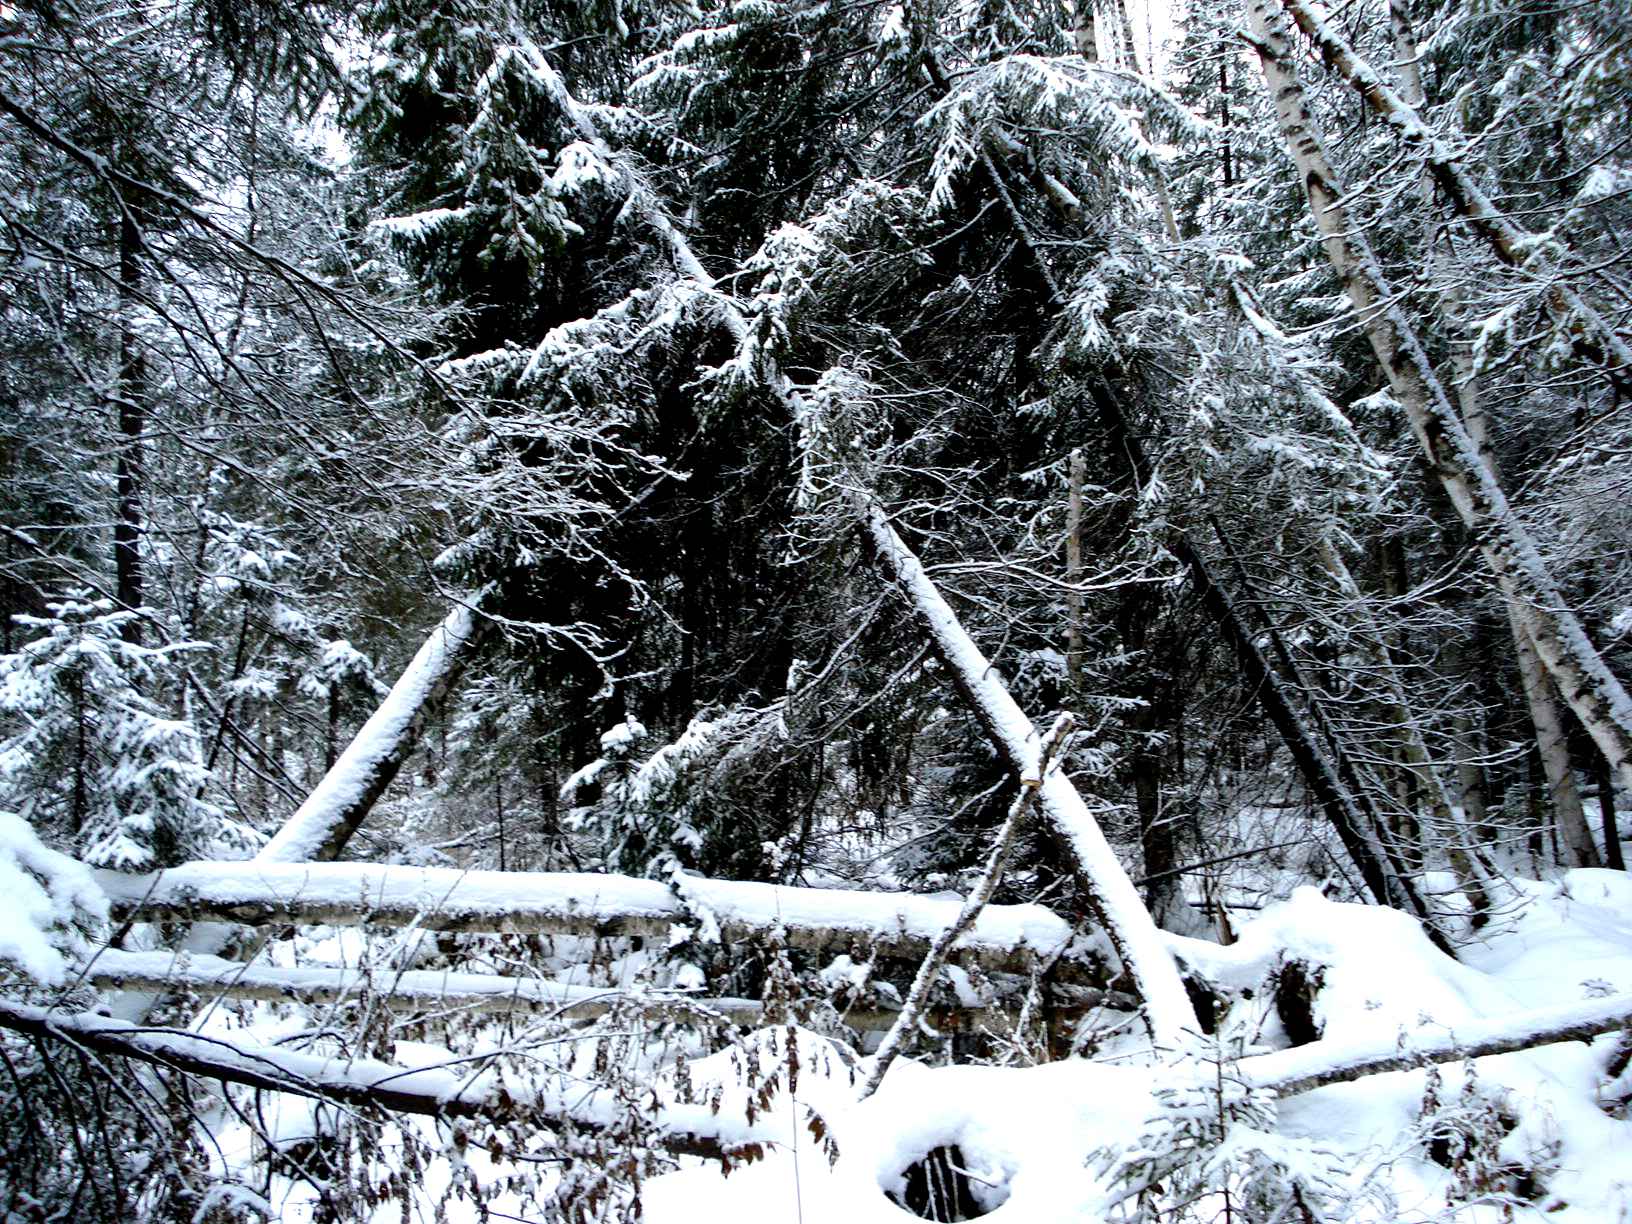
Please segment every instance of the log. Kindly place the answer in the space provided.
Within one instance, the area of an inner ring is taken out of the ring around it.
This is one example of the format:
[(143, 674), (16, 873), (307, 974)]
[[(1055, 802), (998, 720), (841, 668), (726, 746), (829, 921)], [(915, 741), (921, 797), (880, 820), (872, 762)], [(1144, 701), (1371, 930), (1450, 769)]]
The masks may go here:
[[(524, 1113), (552, 1126), (594, 1131), (609, 1128), (626, 1108), (612, 1090), (587, 1086), (582, 1079), (557, 1075), (530, 1089), (461, 1058), (440, 1066), (409, 1068), (376, 1060), (305, 1053), (180, 1030), (143, 1026), (90, 1013), (67, 1013), (0, 1000), (0, 1026), (35, 1038), (59, 1041), (107, 1055), (129, 1058), (209, 1079), (344, 1104), (440, 1118), (508, 1117)], [(740, 1140), (753, 1134), (741, 1119), (718, 1119), (707, 1106), (670, 1104), (658, 1113), (659, 1141), (671, 1153), (728, 1159), (737, 1146), (721, 1139), (727, 1128)]]
[[(324, 1004), (363, 999), (409, 1013), (518, 1013), (541, 1015), (566, 1022), (597, 1019), (620, 1007), (656, 1018), (720, 1020), (736, 1026), (758, 1027), (767, 1023), (765, 1004), (753, 999), (705, 996), (690, 992), (659, 989), (643, 990), (563, 984), (552, 980), (437, 970), (401, 970), (320, 965), (293, 968), (243, 963), (212, 956), (104, 949), (78, 971), (82, 978), (103, 989), (141, 989), (165, 993), (182, 990), (234, 998)], [(996, 1004), (977, 1008), (943, 1007), (925, 1009), (923, 1015), (935, 1028), (970, 1030), (978, 1024), (1011, 1025), (1006, 1009)], [(1053, 1006), (1054, 1020), (1075, 1021), (1100, 1005), (1132, 1010), (1138, 1005), (1130, 997), (1083, 988), (1066, 988), (1070, 1001)], [(901, 1013), (884, 1007), (835, 1007), (842, 1025), (858, 1032), (887, 1032)]]
[(1151, 1036), (1158, 1045), (1176, 1048), (1201, 1029), (1176, 965), (1146, 907), (1073, 783), (1062, 771), (1041, 771), (1042, 739), (1012, 697), (996, 671), (968, 635), (918, 559), (890, 523), (884, 509), (869, 492), (856, 491), (851, 505), (886, 574), (899, 586), (959, 693), (997, 750), (1026, 786), (1037, 789), (1037, 804), (1047, 824), (1066, 850), (1075, 880), (1120, 957), (1144, 1003)]
[(1632, 993), (1619, 995), (1526, 1012), (1510, 1018), (1473, 1020), (1435, 1034), (1420, 1028), (1408, 1037), (1384, 1040), (1368, 1046), (1325, 1039), (1292, 1049), (1246, 1058), (1236, 1064), (1235, 1072), (1253, 1086), (1288, 1096), (1377, 1074), (1525, 1050), (1566, 1041), (1582, 1041), (1632, 1025)]
[[(143, 876), (99, 871), (98, 879), (117, 915), (225, 921), (250, 925), (301, 924), (416, 926), (432, 930), (563, 934), (668, 939), (673, 926), (716, 924), (723, 943), (762, 939), (780, 927), (787, 946), (814, 952), (852, 948), (910, 959), (921, 958), (958, 915), (960, 899), (684, 877), (686, 902), (662, 881), (586, 873), (499, 872), (350, 863), (279, 864), (252, 862), (192, 862)], [(989, 906), (953, 948), (952, 960), (994, 971), (1027, 974), (1069, 949), (1074, 932), (1065, 921), (1040, 905)], [(1103, 974), (1083, 958), (1062, 958), (1054, 975), (1061, 981), (1102, 984)]]

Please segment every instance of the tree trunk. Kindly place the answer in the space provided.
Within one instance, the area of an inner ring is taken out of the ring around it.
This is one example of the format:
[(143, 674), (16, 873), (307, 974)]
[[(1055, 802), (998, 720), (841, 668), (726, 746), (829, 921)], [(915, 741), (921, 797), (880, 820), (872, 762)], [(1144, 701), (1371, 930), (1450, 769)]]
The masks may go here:
[(1067, 527), (1066, 534), (1066, 578), (1068, 585), (1066, 600), (1067, 638), (1067, 669), (1073, 701), (1081, 698), (1083, 676), (1082, 617), (1082, 596), (1077, 587), (1081, 580), (1081, 523), (1085, 478), (1085, 461), (1081, 448), (1074, 448), (1070, 455)]
[(1535, 648), (1568, 704), (1611, 762), (1618, 778), (1632, 789), (1632, 700), (1588, 639), (1577, 617), (1567, 608), (1528, 531), (1516, 519), (1493, 473), (1485, 466), (1457, 411), (1453, 408), (1368, 244), (1342, 205), (1347, 191), (1329, 163), (1296, 75), (1292, 40), (1274, 0), (1249, 0), (1252, 36), (1288, 147), (1301, 174), (1322, 242), (1383, 370), (1433, 468), (1504, 590), (1524, 611)]
[(1593, 762), (1595, 783), (1597, 788), (1605, 853), (1605, 862), (1608, 867), (1624, 871), (1626, 867), (1618, 831), (1612, 779), (1607, 763), (1600, 754), (1594, 754)]
[[(141, 484), (143, 465), (143, 437), (146, 427), (147, 380), (145, 362), (135, 325), (140, 289), (141, 235), (129, 202), (121, 199), (118, 248), (120, 338), (116, 386), (118, 429), (116, 472), (117, 510), (114, 527), (114, 555), (116, 575), (116, 600), (123, 609), (135, 612), (143, 606), (144, 580), (141, 552)], [(120, 630), (126, 642), (141, 641), (141, 619), (133, 616)]]
[(1586, 824), (1583, 807), (1569, 751), (1567, 730), (1550, 682), (1528, 631), (1510, 604), (1519, 670), (1535, 733), (1537, 750), (1551, 800), (1554, 821), (1559, 832), (1567, 865), (1575, 867), (1598, 866), (1598, 856)]
[[(1485, 194), (1463, 167), (1460, 155), (1433, 134), (1413, 105), (1397, 94), (1367, 62), (1357, 56), (1312, 0), (1281, 0), (1300, 28), (1318, 47), (1324, 61), (1360, 92), (1366, 104), (1397, 130), (1405, 141), (1423, 154), (1429, 171), (1458, 214), (1469, 222), (1503, 263), (1522, 269), (1537, 279), (1557, 275), (1558, 269), (1548, 266), (1549, 248), (1506, 216)], [(1566, 282), (1557, 278), (1548, 290), (1547, 305), (1573, 335), (1577, 353), (1603, 367), (1620, 393), (1632, 392), (1632, 349), (1613, 327)], [(1397, 45), (1411, 34), (1408, 17), (1400, 7), (1404, 0), (1391, 0), (1391, 30)], [(1401, 57), (1403, 78), (1417, 98), (1422, 98), (1420, 72), (1415, 54)]]
[(451, 690), (488, 635), (492, 624), (472, 606), (460, 604), (437, 626), (380, 705), (313, 791), (256, 858), (267, 862), (302, 862), (336, 858), (418, 743), (419, 736), (441, 699)]

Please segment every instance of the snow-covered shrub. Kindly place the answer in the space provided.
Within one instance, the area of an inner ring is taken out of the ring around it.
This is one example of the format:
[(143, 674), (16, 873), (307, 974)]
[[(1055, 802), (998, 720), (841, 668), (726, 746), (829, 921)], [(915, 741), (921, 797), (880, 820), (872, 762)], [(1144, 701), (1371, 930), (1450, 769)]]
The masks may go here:
[(1135, 1142), (1122, 1152), (1099, 1157), (1125, 1188), (1113, 1218), (1128, 1221), (1197, 1222), (1228, 1218), (1246, 1224), (1265, 1224), (1274, 1220), (1341, 1218), (1345, 1173), (1339, 1154), (1304, 1139), (1292, 1138), (1278, 1130), (1278, 1112), (1273, 1095), (1233, 1077), (1230, 1064), (1239, 1054), (1227, 1040), (1215, 1040), (1210, 1048), (1187, 1060), (1200, 1075), (1178, 1075), (1154, 1092), (1158, 1107)]

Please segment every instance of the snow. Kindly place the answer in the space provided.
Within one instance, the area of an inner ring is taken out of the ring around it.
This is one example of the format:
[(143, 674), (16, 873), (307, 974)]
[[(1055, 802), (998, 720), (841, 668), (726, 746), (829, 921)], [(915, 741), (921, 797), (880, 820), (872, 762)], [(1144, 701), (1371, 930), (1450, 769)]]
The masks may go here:
[(431, 696), (446, 680), (450, 671), (463, 663), (464, 649), (479, 629), (473, 607), (461, 601), (430, 635), (381, 703), (317, 786), (257, 857), (257, 861), (295, 863), (317, 858), (337, 827), (379, 777), (380, 770), (396, 755)]
[(12, 812), (0, 811), (0, 963), (9, 963), (40, 984), (54, 986), (65, 982), (69, 961), (64, 952), (78, 951), (84, 943), (76, 931), (79, 927), (107, 919), (107, 903), (85, 865), (44, 845), (27, 822)]
[[(1246, 1053), (1220, 1079), (1205, 1047), (1166, 1063), (1076, 1060), (1023, 1069), (965, 1066), (933, 1068), (898, 1059), (876, 1096), (853, 1101), (868, 1064), (800, 1074), (799, 1102), (817, 1106), (839, 1153), (834, 1163), (809, 1133), (786, 1133), (767, 1159), (721, 1179), (716, 1166), (685, 1168), (647, 1183), (644, 1217), (653, 1224), (844, 1219), (850, 1224), (894, 1223), (909, 1218), (886, 1198), (907, 1166), (933, 1148), (956, 1143), (968, 1170), (993, 1185), (975, 1187), (996, 1223), (1115, 1219), (1146, 1154), (1183, 1133), (1209, 1134), (1191, 1164), (1169, 1168), (1169, 1184), (1205, 1198), (1249, 1175), (1294, 1180), (1345, 1218), (1381, 1223), (1426, 1218), (1552, 1220), (1597, 1224), (1632, 1214), (1632, 1178), (1624, 1167), (1632, 1123), (1600, 1108), (1600, 1076), (1614, 1034), (1460, 1062), (1458, 1051), (1482, 1041), (1521, 1038), (1547, 1025), (1591, 1020), (1603, 1028), (1632, 1013), (1632, 992), (1598, 998), (1607, 987), (1625, 991), (1632, 964), (1632, 884), (1619, 872), (1576, 871), (1557, 884), (1523, 884), (1528, 902), (1459, 964), (1435, 949), (1411, 919), (1382, 907), (1340, 904), (1305, 889), (1246, 924), (1240, 942), (1228, 948), (1171, 937), (1184, 960), (1242, 994), (1227, 1021), (1229, 1049)], [(1324, 967), (1322, 1040), (1299, 1048), (1257, 1052), (1286, 1042), (1270, 1015), (1266, 975), (1293, 956)], [(1466, 1157), (1487, 1162), (1484, 1172), (1443, 1168), (1428, 1157), (1425, 1139), (1502, 1115), (1499, 1148)], [(1377, 1059), (1444, 1061), (1433, 1077), (1415, 1067), (1305, 1090), (1312, 1076)], [(1541, 1183), (1533, 1202), (1477, 1188), (1477, 1176), (1500, 1179), (1503, 1162), (1537, 1170)], [(1204, 1131), (1218, 1106), (1217, 1083), (1252, 1086), (1221, 1132)], [(829, 975), (846, 980), (852, 966), (835, 961)], [(1467, 1202), (1483, 1193), (1489, 1216)]]

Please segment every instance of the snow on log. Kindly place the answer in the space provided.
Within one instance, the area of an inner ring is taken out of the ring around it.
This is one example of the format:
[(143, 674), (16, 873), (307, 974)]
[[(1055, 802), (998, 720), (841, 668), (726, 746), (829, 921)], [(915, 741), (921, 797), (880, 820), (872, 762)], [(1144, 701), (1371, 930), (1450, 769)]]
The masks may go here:
[[(497, 872), (352, 863), (282, 863), (248, 862), (194, 862), (142, 876), (102, 871), (96, 876), (116, 912), (149, 917), (188, 917), (257, 925), (276, 923), (407, 926), (444, 930), (652, 937), (666, 942), (673, 925), (699, 926), (698, 910), (707, 910), (726, 942), (765, 937), (780, 926), (788, 946), (810, 950), (849, 945), (909, 958), (921, 957), (959, 913), (960, 899), (685, 877), (686, 901), (662, 881), (586, 873)], [(1024, 973), (1050, 961), (1072, 942), (1071, 926), (1043, 906), (1029, 905), (988, 906), (953, 949), (953, 959), (993, 970)], [(1055, 973), (1062, 981), (1091, 979), (1087, 965), (1062, 960)]]
[[(181, 1030), (140, 1026), (94, 1014), (55, 1011), (0, 999), (0, 1027), (116, 1056), (132, 1058), (224, 1082), (400, 1112), (442, 1117), (529, 1116), (541, 1124), (594, 1130), (613, 1125), (626, 1107), (613, 1091), (559, 1075), (528, 1084), (465, 1058), (446, 1065), (409, 1068), (373, 1060), (307, 1053)], [(1564, 1041), (1583, 1040), (1632, 1025), (1632, 995), (1623, 994), (1497, 1020), (1472, 1020), (1445, 1034), (1367, 1045), (1331, 1040), (1241, 1060), (1228, 1070), (1231, 1077), (1288, 1096), (1368, 1075), (1525, 1050)], [(770, 1140), (768, 1121), (780, 1111), (767, 1111), (755, 1125), (708, 1106), (664, 1101), (651, 1111), (663, 1146), (672, 1152), (720, 1157), (745, 1144)], [(1213, 1073), (1203, 1073), (1201, 1083), (1213, 1084)]]
[(1034, 726), (1012, 698), (1002, 680), (962, 626), (919, 561), (890, 524), (881, 505), (869, 493), (857, 491), (853, 506), (887, 571), (901, 587), (970, 708), (1024, 784), (1038, 786), (1038, 806), (1069, 855), (1077, 881), (1127, 969), (1144, 1004), (1152, 1036), (1158, 1045), (1176, 1047), (1184, 1043), (1186, 1033), (1199, 1031), (1196, 1016), (1173, 959), (1141, 899), (1078, 792), (1063, 771), (1050, 771), (1039, 779), (1042, 742)]
[[(636, 990), (568, 984), (545, 979), (438, 970), (402, 970), (322, 965), (292, 968), (244, 963), (211, 956), (104, 949), (78, 975), (101, 989), (137, 988), (161, 992), (183, 990), (235, 998), (327, 1004), (362, 999), (405, 1012), (527, 1013), (564, 1021), (594, 1020), (616, 1009), (662, 1018), (717, 1020), (746, 1028), (767, 1024), (765, 1004), (753, 999), (708, 996), (673, 990)], [(922, 1014), (936, 1029), (969, 1029), (978, 1024), (1013, 1026), (1001, 1007), (926, 1007)], [(1067, 1002), (1051, 1007), (1053, 1022), (1073, 1022), (1104, 1003), (1132, 1004), (1132, 999), (1068, 987)], [(835, 1017), (847, 1028), (860, 1032), (888, 1032), (901, 1012), (879, 1007), (835, 1008)]]
[(299, 808), (255, 858), (258, 862), (296, 863), (336, 857), (412, 751), (435, 704), (451, 689), (487, 635), (491, 624), (471, 605), (459, 603), (430, 635), (385, 698)]
[(1507, 1018), (1470, 1020), (1445, 1029), (1425, 1028), (1405, 1036), (1367, 1044), (1328, 1040), (1240, 1060), (1234, 1071), (1252, 1085), (1287, 1096), (1380, 1073), (1513, 1052), (1566, 1041), (1581, 1041), (1632, 1025), (1632, 994), (1619, 994), (1583, 1002), (1524, 1012)]

